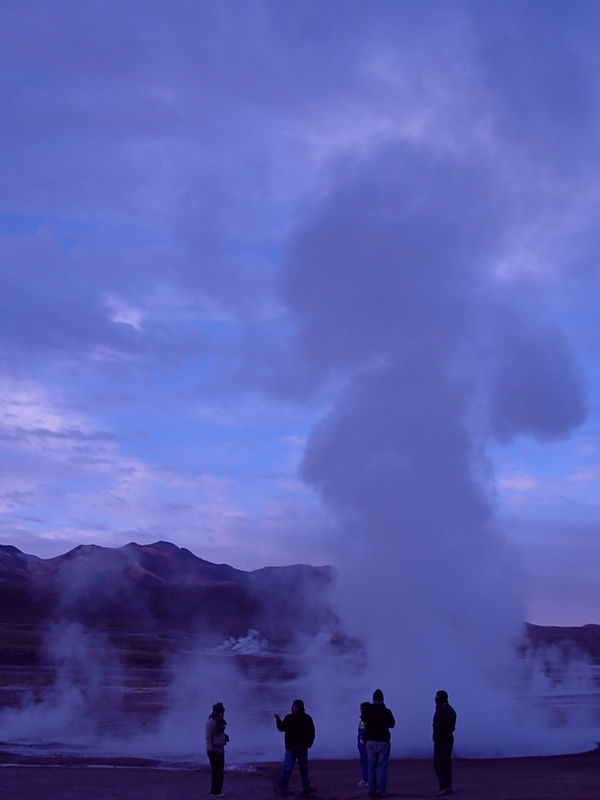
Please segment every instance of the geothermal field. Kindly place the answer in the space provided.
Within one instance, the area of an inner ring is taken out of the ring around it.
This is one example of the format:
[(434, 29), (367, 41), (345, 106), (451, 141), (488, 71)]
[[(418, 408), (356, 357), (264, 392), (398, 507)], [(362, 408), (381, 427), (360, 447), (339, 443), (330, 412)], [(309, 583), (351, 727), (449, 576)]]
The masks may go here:
[[(395, 680), (389, 666), (405, 669), (400, 643), (390, 634), (389, 664), (380, 664), (368, 641), (353, 636), (336, 606), (336, 578), (333, 569), (303, 566), (270, 568), (249, 573), (204, 561), (170, 543), (160, 543), (120, 548), (81, 547), (55, 559), (38, 559), (11, 548), (0, 548), (2, 609), (0, 652), (0, 760), (4, 786), (22, 784), (33, 796), (37, 782), (56, 784), (55, 797), (74, 781), (88, 797), (126, 796), (130, 783), (145, 785), (143, 797), (158, 797), (168, 784), (181, 797), (190, 796), (208, 781), (203, 737), (204, 723), (215, 701), (225, 702), (229, 734), (227, 783), (241, 797), (253, 797), (272, 789), (284, 743), (272, 720), (274, 712), (287, 713), (294, 697), (303, 697), (318, 730), (311, 756), (324, 796), (359, 797), (355, 738), (359, 706), (380, 684), (398, 722), (393, 734), (391, 793), (409, 797), (429, 796), (432, 788), (430, 730), (435, 682), (417, 698), (406, 687), (421, 685), (419, 676)], [(594, 625), (571, 629), (524, 626), (504, 673), (492, 668), (486, 676), (487, 695), (458, 676), (450, 657), (446, 684), (458, 713), (455, 755), (462, 797), (515, 797), (519, 781), (526, 797), (585, 797), (586, 776), (599, 774), (600, 689), (599, 684), (600, 628)], [(549, 794), (572, 782), (577, 776), (580, 794)], [(492, 774), (495, 794), (482, 788)], [(398, 618), (398, 637), (407, 629)]]

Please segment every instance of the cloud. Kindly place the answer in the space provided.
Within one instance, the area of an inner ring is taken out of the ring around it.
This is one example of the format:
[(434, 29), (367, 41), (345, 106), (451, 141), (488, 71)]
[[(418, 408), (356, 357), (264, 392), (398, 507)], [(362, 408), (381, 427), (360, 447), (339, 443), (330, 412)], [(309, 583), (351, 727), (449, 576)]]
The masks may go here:
[(525, 5), (511, 3), (500, 9), (484, 8), (475, 3), (470, 4), (470, 17), (477, 40), (476, 52), (483, 85), (493, 99), (496, 130), (497, 136), (514, 147), (514, 154), (523, 166), (559, 174), (580, 177), (591, 153), (596, 151), (598, 146), (593, 130), (598, 111), (597, 89), (594, 74), (595, 51), (594, 40), (600, 19), (596, 8), (587, 3), (575, 9), (560, 1), (543, 6), (536, 2)]
[(567, 436), (586, 419), (587, 411), (583, 376), (564, 335), (558, 327), (526, 324), (524, 320), (502, 331), (491, 391), (491, 408), (490, 412), (492, 429), (501, 441), (507, 441), (520, 434), (548, 440)]

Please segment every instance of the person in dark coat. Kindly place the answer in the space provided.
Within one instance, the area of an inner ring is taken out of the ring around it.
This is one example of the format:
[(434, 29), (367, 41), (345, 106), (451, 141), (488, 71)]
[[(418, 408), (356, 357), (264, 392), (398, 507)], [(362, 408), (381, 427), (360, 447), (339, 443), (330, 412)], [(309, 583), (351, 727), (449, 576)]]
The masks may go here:
[(316, 792), (315, 788), (310, 785), (308, 770), (308, 751), (314, 742), (315, 736), (315, 728), (312, 718), (306, 713), (303, 700), (295, 699), (292, 704), (291, 712), (282, 719), (279, 714), (275, 714), (277, 729), (285, 734), (284, 739), (285, 752), (283, 767), (277, 785), (277, 790), (281, 793), (286, 793), (289, 781), (294, 765), (297, 759), (299, 768), (303, 792), (308, 793)]
[(390, 709), (385, 706), (383, 692), (378, 688), (373, 694), (373, 700), (365, 716), (366, 725), (364, 738), (367, 748), (369, 797), (378, 798), (385, 796), (387, 781), (388, 765), (391, 746), (391, 738), (390, 729), (395, 726), (395, 719)]
[(435, 696), (435, 712), (433, 718), (433, 741), (434, 745), (433, 760), (435, 774), (439, 783), (439, 791), (435, 794), (439, 796), (452, 794), (452, 770), (451, 757), (454, 741), (454, 734), (457, 716), (455, 711), (448, 701), (448, 693), (444, 690), (438, 690)]

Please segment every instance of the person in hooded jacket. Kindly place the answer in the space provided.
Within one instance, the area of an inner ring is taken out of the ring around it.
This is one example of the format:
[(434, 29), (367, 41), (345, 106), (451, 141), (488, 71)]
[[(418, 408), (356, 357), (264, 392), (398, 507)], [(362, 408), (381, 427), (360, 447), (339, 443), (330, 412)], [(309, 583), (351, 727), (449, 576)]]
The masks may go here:
[(448, 701), (448, 693), (444, 690), (437, 690), (435, 697), (435, 712), (433, 718), (433, 734), (434, 752), (433, 756), (434, 766), (434, 771), (439, 783), (439, 789), (436, 796), (448, 795), (452, 793), (452, 764), (451, 759), (454, 741), (454, 734), (457, 717), (456, 712)]
[(310, 783), (308, 771), (308, 751), (314, 742), (315, 736), (315, 727), (311, 716), (307, 714), (302, 700), (297, 699), (292, 702), (291, 712), (282, 719), (279, 714), (275, 714), (277, 729), (285, 734), (284, 739), (285, 752), (283, 767), (277, 785), (278, 792), (286, 793), (293, 767), (297, 759), (299, 768), (303, 792), (310, 793), (318, 791)]
[(221, 702), (217, 702), (213, 707), (212, 712), (209, 716), (205, 726), (205, 732), (206, 748), (211, 768), (211, 787), (210, 794), (219, 797), (225, 796), (222, 791), (224, 779), (224, 762), (225, 746), (229, 740), (229, 736), (224, 732), (227, 724), (224, 718), (225, 708)]
[(390, 709), (385, 706), (383, 692), (379, 688), (373, 692), (373, 700), (365, 717), (366, 726), (364, 739), (367, 747), (369, 797), (378, 798), (385, 796), (387, 785), (388, 765), (391, 746), (391, 738), (390, 729), (395, 726), (395, 719)]

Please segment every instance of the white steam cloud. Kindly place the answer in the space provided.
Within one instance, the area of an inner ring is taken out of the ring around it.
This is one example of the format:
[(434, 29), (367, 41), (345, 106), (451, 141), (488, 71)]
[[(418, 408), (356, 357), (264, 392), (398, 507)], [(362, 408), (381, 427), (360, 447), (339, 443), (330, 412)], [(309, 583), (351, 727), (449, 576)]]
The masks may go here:
[[(5, 742), (33, 736), (65, 738), (74, 728), (96, 748), (125, 748), (130, 752), (203, 760), (203, 724), (215, 700), (224, 702), (230, 726), (229, 760), (278, 757), (283, 746), (273, 724), (273, 711), (285, 712), (295, 695), (303, 698), (317, 725), (316, 756), (348, 756), (354, 753), (358, 705), (380, 686), (399, 723), (393, 735), (393, 755), (428, 755), (434, 692), (445, 687), (458, 713), (457, 754), (498, 755), (563, 752), (593, 747), (596, 725), (593, 708), (574, 701), (562, 708), (557, 700), (566, 694), (583, 698), (594, 692), (593, 676), (582, 661), (569, 667), (548, 653), (545, 661), (520, 654), (527, 605), (519, 558), (495, 520), (493, 468), (485, 456), (488, 443), (528, 435), (544, 442), (567, 436), (587, 415), (584, 385), (564, 331), (541, 308), (543, 285), (499, 276), (498, 263), (505, 259), (513, 221), (510, 185), (489, 182), (489, 163), (439, 158), (413, 147), (394, 147), (358, 164), (343, 164), (343, 178), (333, 176), (331, 192), (310, 222), (298, 231), (284, 271), (282, 292), (295, 333), (269, 383), (269, 391), (289, 399), (332, 390), (331, 409), (310, 434), (302, 468), (304, 480), (317, 491), (335, 522), (330, 551), (339, 572), (337, 603), (346, 630), (365, 643), (366, 660), (335, 652), (326, 636), (295, 646), (297, 676), (272, 680), (241, 669), (238, 657), (257, 658), (268, 655), (268, 642), (259, 631), (223, 644), (216, 653), (191, 653), (172, 665), (164, 712), (155, 725), (108, 735), (103, 732), (103, 691), (83, 634), (70, 627), (60, 633), (51, 657), (60, 677), (54, 689), (41, 699), (0, 715), (0, 735)], [(126, 700), (128, 690), (118, 663), (110, 667), (121, 688), (111, 693), (113, 708)]]
[[(517, 654), (527, 610), (519, 557), (495, 522), (493, 470), (485, 455), (487, 442), (527, 435), (543, 441), (565, 436), (586, 417), (584, 384), (562, 329), (541, 313), (539, 298), (544, 287), (499, 277), (495, 269), (512, 223), (510, 188), (488, 182), (489, 164), (440, 159), (417, 148), (393, 147), (358, 165), (348, 165), (315, 218), (298, 233), (283, 289), (297, 329), (293, 362), (304, 388), (340, 384), (331, 410), (311, 433), (303, 466), (304, 479), (317, 490), (336, 521), (340, 574), (340, 608), (347, 626), (366, 642), (369, 656), (363, 693), (380, 685), (399, 717), (395, 753), (425, 753), (429, 744), (429, 719), (435, 690), (446, 687), (459, 712), (457, 750), (470, 755), (549, 752), (590, 747), (594, 741), (593, 711), (556, 726), (532, 701), (543, 675), (525, 671)], [(587, 690), (594, 690), (590, 672), (585, 679)]]
[(49, 695), (19, 712), (5, 711), (0, 720), (0, 734), (4, 740), (55, 736), (69, 742), (69, 730), (107, 748), (124, 746), (138, 753), (201, 758), (203, 723), (216, 699), (225, 703), (230, 724), (230, 759), (277, 757), (282, 745), (273, 725), (272, 711), (284, 712), (295, 695), (303, 697), (317, 724), (316, 753), (322, 756), (352, 755), (358, 705), (380, 686), (399, 721), (394, 736), (394, 755), (428, 754), (433, 694), (445, 687), (458, 711), (457, 751), (464, 755), (503, 755), (584, 749), (594, 744), (593, 714), (575, 704), (558, 714), (551, 695), (594, 691), (583, 664), (575, 664), (573, 676), (559, 663), (562, 683), (557, 688), (548, 665), (517, 655), (527, 611), (518, 557), (494, 522), (493, 471), (485, 456), (486, 442), (528, 435), (544, 440), (565, 435), (586, 416), (583, 384), (561, 328), (538, 315), (532, 287), (495, 278), (494, 267), (504, 245), (503, 232), (510, 223), (510, 193), (487, 182), (485, 165), (442, 162), (413, 148), (390, 148), (364, 164), (349, 165), (312, 222), (299, 231), (286, 270), (283, 291), (297, 332), (281, 383), (271, 387), (281, 394), (338, 384), (331, 409), (309, 436), (302, 476), (318, 492), (336, 522), (332, 551), (339, 573), (337, 604), (346, 629), (365, 643), (366, 662), (336, 654), (325, 637), (298, 646), (294, 656), (299, 676), (276, 682), (240, 670), (236, 656), (264, 657), (270, 646), (258, 630), (222, 644), (215, 654), (191, 654), (169, 667), (173, 677), (159, 722), (145, 730), (124, 731), (118, 741), (103, 733), (106, 687), (99, 676), (115, 675), (110, 707), (117, 712), (127, 693), (119, 665), (101, 664), (86, 648), (84, 634), (71, 626), (56, 635), (49, 657), (60, 677)]

